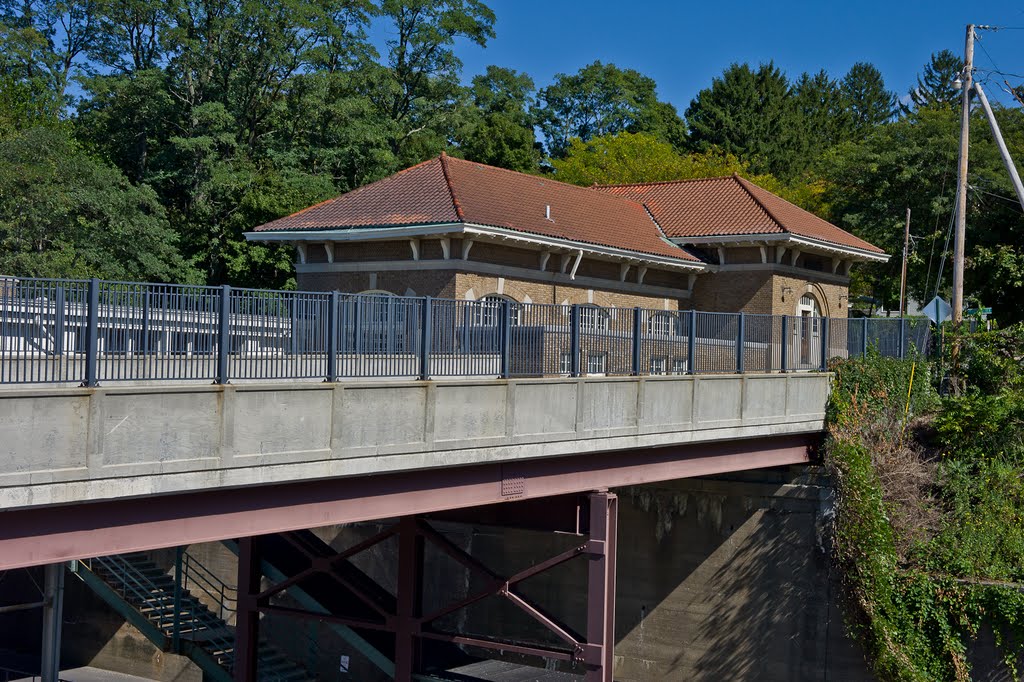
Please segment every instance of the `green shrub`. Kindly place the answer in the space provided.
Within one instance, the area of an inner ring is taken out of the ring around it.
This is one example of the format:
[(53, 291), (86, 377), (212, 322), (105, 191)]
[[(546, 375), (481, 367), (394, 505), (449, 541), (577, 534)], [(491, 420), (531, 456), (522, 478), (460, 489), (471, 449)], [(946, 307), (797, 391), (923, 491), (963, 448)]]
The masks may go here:
[[(1009, 670), (1017, 679), (1017, 665), (1024, 647), (1024, 528), (1024, 391), (1018, 390), (1022, 376), (1014, 362), (1022, 335), (1017, 331), (983, 336), (964, 346), (969, 392), (940, 402), (929, 383), (927, 365), (872, 356), (835, 364), (836, 376), (829, 407), (826, 461), (836, 480), (834, 556), (843, 584), (845, 620), (852, 635), (862, 644), (880, 678), (888, 680), (969, 680), (968, 649), (984, 623), (991, 627)], [(913, 490), (928, 498), (920, 502), (930, 510), (927, 532), (911, 534), (897, 524), (907, 500), (894, 496), (893, 473), (916, 466), (915, 475), (931, 477)], [(905, 443), (907, 392), (912, 416), (920, 419), (933, 409), (938, 450)]]

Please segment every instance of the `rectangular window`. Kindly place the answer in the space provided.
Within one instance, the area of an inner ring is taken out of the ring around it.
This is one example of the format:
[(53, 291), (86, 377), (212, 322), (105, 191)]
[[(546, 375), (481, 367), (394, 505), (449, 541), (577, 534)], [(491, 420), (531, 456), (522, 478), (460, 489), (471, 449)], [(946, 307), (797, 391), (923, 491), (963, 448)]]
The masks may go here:
[(664, 375), (667, 371), (667, 357), (652, 357), (650, 361), (650, 374), (655, 375)]
[(560, 356), (560, 364), (559, 373), (567, 375), (571, 374), (572, 368), (572, 354), (569, 352), (562, 352)]
[(607, 368), (607, 353), (589, 353), (587, 359), (587, 374), (606, 374)]

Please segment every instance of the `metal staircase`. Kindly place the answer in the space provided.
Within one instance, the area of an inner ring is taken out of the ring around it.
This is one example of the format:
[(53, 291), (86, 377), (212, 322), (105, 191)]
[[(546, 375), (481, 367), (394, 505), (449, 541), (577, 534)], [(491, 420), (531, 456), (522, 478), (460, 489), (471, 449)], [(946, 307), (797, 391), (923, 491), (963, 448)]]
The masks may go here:
[[(173, 576), (150, 559), (145, 552), (95, 558), (71, 563), (70, 569), (100, 597), (140, 631), (158, 648), (186, 655), (202, 669), (205, 677), (216, 682), (231, 682), (234, 661), (234, 629), (228, 622), (233, 597), (226, 586), (189, 555), (180, 552)], [(259, 682), (303, 682), (317, 678), (265, 640), (260, 639), (257, 672)], [(213, 598), (218, 603), (217, 612), (212, 611), (192, 590)]]

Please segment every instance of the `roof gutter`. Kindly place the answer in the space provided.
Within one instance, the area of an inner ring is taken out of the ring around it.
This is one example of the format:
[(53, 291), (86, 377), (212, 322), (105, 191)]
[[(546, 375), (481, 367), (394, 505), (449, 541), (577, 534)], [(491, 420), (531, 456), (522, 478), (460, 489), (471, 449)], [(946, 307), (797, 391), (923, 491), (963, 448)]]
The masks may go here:
[(419, 225), (383, 226), (343, 229), (302, 229), (255, 231), (245, 232), (246, 241), (310, 242), (321, 243), (327, 241), (343, 242), (354, 241), (389, 240), (438, 234), (461, 233), (464, 227), (463, 223), (454, 222)]
[(749, 244), (753, 245), (771, 243), (794, 244), (819, 249), (831, 253), (835, 253), (852, 256), (866, 260), (883, 263), (888, 262), (891, 256), (887, 254), (874, 252), (859, 248), (840, 245), (832, 242), (786, 233), (775, 234), (754, 234), (720, 235), (701, 237), (674, 237), (672, 241), (678, 245), (725, 244)]
[(577, 251), (581, 253), (621, 259), (636, 263), (650, 263), (665, 267), (696, 271), (706, 271), (705, 263), (697, 261), (689, 261), (612, 247), (608, 247), (570, 240), (543, 237), (506, 229), (474, 224), (466, 224), (465, 234), (476, 235), (548, 247), (565, 251)]
[(564, 251), (576, 251), (587, 254), (696, 272), (707, 270), (705, 264), (698, 261), (688, 261), (639, 252), (561, 239), (544, 237), (512, 230), (468, 223), (455, 222), (426, 225), (342, 229), (261, 231), (243, 233), (247, 241), (286, 242), (345, 242), (379, 240), (390, 240), (428, 236), (461, 234), (467, 236), (476, 236), (507, 241), (512, 241)]

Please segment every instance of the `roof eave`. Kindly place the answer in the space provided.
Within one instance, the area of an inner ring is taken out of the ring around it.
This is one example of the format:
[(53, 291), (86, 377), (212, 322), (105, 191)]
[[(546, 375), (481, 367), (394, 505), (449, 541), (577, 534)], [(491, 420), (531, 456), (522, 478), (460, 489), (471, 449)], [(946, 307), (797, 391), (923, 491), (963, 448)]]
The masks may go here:
[(754, 234), (717, 235), (698, 237), (673, 237), (672, 241), (678, 245), (755, 245), (778, 244), (794, 244), (824, 251), (831, 254), (837, 254), (851, 259), (865, 261), (884, 263), (890, 259), (890, 255), (828, 241), (787, 233), (752, 233)]
[(707, 269), (703, 262), (673, 258), (613, 247), (548, 237), (520, 231), (472, 223), (439, 223), (422, 225), (380, 226), (361, 228), (342, 228), (272, 230), (243, 233), (247, 241), (286, 242), (344, 242), (399, 239), (458, 234), (483, 236), (501, 240), (515, 241), (565, 251), (577, 251), (619, 260), (641, 263), (656, 264), (660, 266), (697, 272)]
[(247, 241), (287, 242), (361, 241), (384, 240), (456, 233), (462, 231), (464, 224), (460, 222), (385, 225), (345, 228), (340, 227), (324, 228), (297, 228), (278, 230), (252, 231), (243, 233)]
[(706, 271), (706, 265), (699, 261), (692, 261), (645, 253), (643, 252), (564, 239), (552, 238), (510, 229), (471, 223), (466, 223), (466, 234), (475, 234), (566, 250), (581, 250), (586, 253), (636, 262), (640, 262), (693, 271)]

